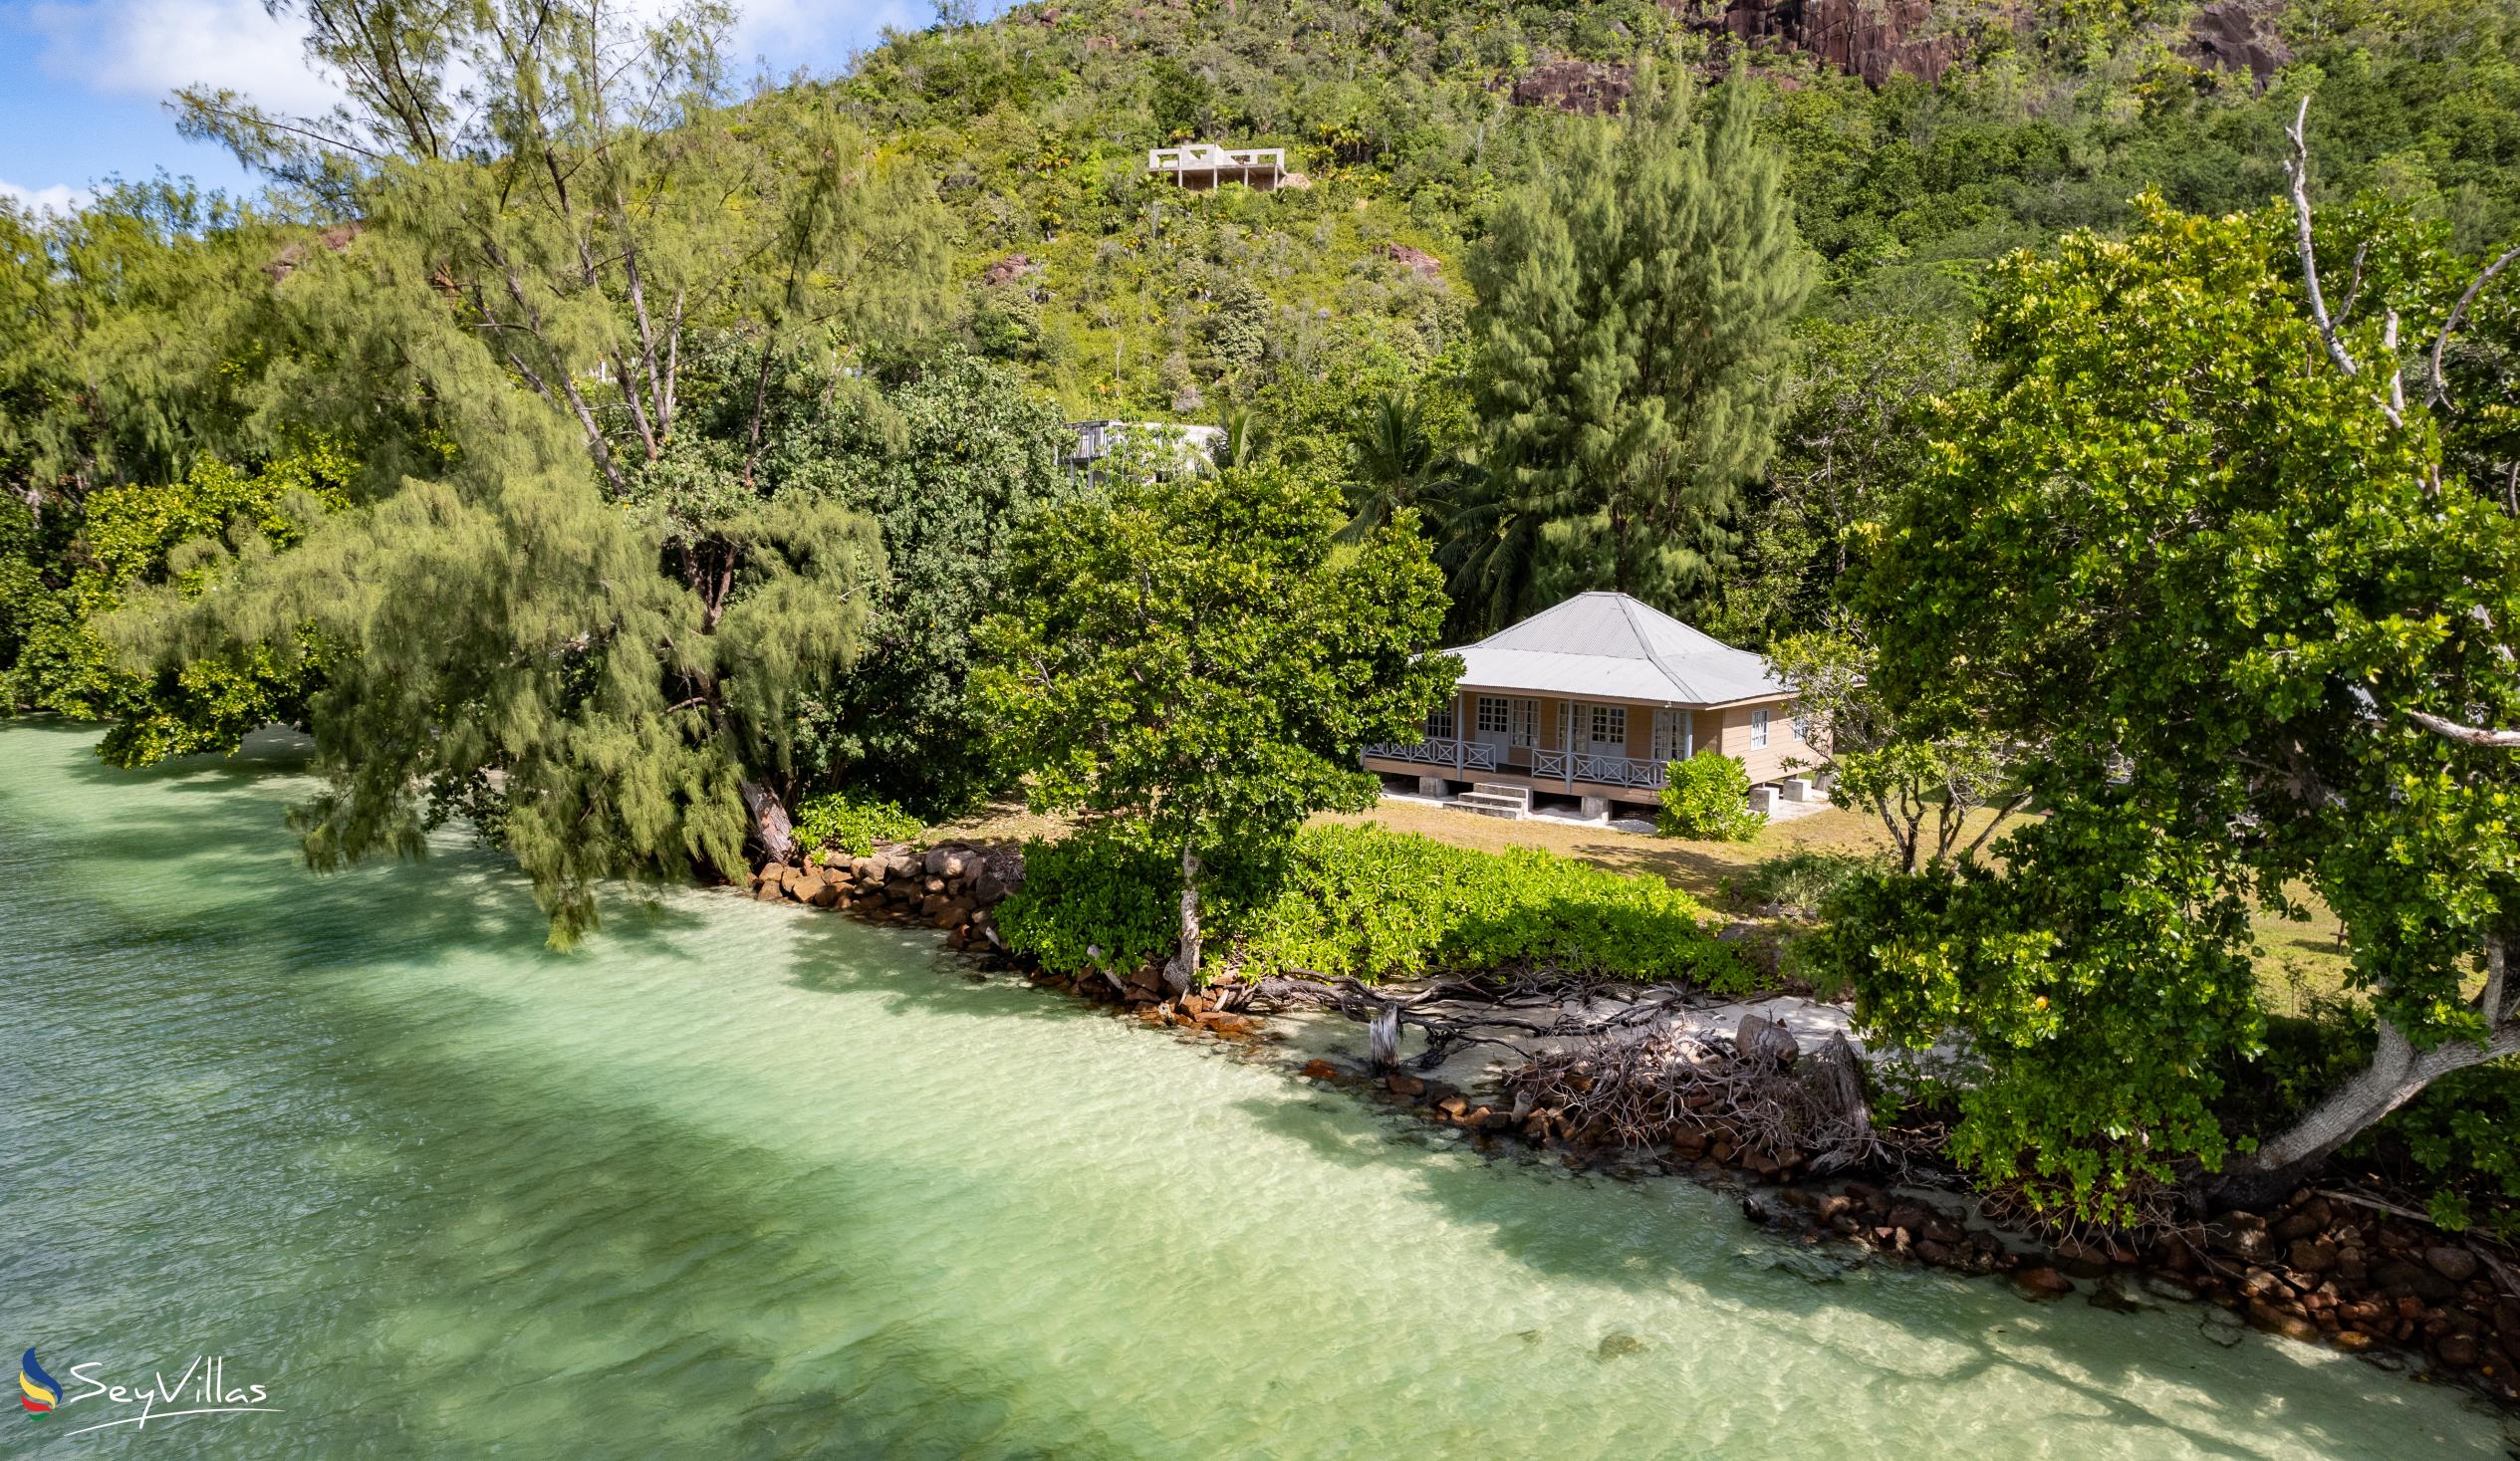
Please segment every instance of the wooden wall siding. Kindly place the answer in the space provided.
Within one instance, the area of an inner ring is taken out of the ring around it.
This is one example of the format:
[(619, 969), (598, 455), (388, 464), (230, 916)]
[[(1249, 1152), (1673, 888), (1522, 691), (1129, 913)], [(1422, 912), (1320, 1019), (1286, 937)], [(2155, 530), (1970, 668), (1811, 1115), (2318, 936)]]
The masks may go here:
[[(1763, 704), (1688, 711), (1694, 717), (1695, 748), (1700, 753), (1720, 753), (1741, 760), (1752, 784), (1809, 774), (1808, 769), (1788, 769), (1787, 760), (1816, 760), (1815, 753), (1795, 736), (1789, 703), (1783, 699)], [(1628, 703), (1626, 754), (1640, 761), (1652, 755), (1654, 706)], [(1521, 696), (1538, 701), (1535, 751), (1565, 750), (1560, 733), (1561, 697)], [(1460, 735), (1476, 740), (1476, 692), (1464, 691), (1456, 696), (1455, 723)], [(1761, 750), (1751, 747), (1751, 711), (1762, 708), (1771, 711), (1769, 746)], [(1530, 752), (1519, 752), (1524, 764), (1516, 770), (1527, 770)]]

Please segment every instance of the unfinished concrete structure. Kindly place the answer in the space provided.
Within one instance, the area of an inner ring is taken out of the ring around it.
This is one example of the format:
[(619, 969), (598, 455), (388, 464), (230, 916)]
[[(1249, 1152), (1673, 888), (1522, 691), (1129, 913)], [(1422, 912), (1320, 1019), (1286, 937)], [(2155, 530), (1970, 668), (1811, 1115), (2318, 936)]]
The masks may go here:
[(1175, 147), (1150, 149), (1147, 164), (1150, 172), (1169, 177), (1182, 189), (1206, 192), (1225, 182), (1238, 182), (1260, 191), (1275, 191), (1287, 177), (1284, 148), (1228, 148), (1208, 143), (1190, 143)]
[(1105, 419), (1068, 422), (1067, 429), (1074, 434), (1071, 446), (1061, 455), (1061, 464), (1072, 474), (1099, 475), (1103, 462), (1126, 447), (1134, 447), (1141, 466), (1159, 478), (1206, 469), (1211, 464), (1226, 432), (1220, 426), (1185, 423)]

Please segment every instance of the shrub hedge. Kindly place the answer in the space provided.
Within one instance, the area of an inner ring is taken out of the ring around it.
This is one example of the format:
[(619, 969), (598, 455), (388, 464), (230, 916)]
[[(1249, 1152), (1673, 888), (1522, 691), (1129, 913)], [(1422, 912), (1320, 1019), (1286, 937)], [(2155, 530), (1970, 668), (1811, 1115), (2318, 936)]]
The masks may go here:
[(1706, 754), (1670, 762), (1659, 798), (1658, 830), (1662, 835), (1689, 839), (1737, 842), (1753, 839), (1766, 824), (1766, 815), (1751, 811), (1746, 803), (1750, 784), (1742, 762), (1729, 756)]
[(857, 856), (867, 855), (878, 842), (900, 842), (917, 837), (924, 825), (892, 802), (853, 800), (846, 792), (837, 792), (801, 802), (793, 827), (801, 850), (808, 854), (830, 848)]
[[(1213, 970), (1236, 948), (1248, 974), (1302, 971), (1374, 982), (1436, 973), (1484, 973), (1546, 964), (1577, 972), (1746, 990), (1754, 976), (1708, 929), (1704, 910), (1691, 896), (1652, 877), (1619, 874), (1529, 848), (1482, 853), (1368, 824), (1309, 827), (1299, 834), (1280, 867), (1228, 869), (1204, 895)], [(1063, 973), (1086, 968), (1088, 945), (1101, 947), (1108, 967), (1130, 969), (1171, 948), (1177, 921), (1175, 871), (1167, 858), (1114, 837), (1080, 837), (1028, 848), (1025, 882), (996, 912), (1008, 945)]]

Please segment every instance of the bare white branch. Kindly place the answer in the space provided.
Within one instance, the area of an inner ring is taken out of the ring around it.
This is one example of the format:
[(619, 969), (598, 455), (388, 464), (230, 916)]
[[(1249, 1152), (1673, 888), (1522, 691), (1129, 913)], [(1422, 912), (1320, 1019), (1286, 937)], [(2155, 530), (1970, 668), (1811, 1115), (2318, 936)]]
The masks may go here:
[(2306, 121), (2311, 99), (2304, 97), (2288, 134), (2292, 143), (2292, 153), (2286, 164), (2297, 224), (2302, 269), (2312, 316), (2332, 360), (2349, 375), (2359, 374), (2358, 365), (2344, 347), (2326, 303), (2318, 272), (2312, 233), (2312, 216), (2307, 191), (2309, 152), (2306, 140)]
[(2462, 744), (2486, 748), (2520, 748), (2520, 731), (2488, 729), (2463, 725), (2422, 711), (2405, 711), (2409, 719), (2432, 733)]
[(2427, 407), (2440, 405), (2446, 398), (2443, 365), (2447, 341), (2457, 328), (2466, 312), (2487, 283), (2516, 257), (2520, 257), (2520, 244), (2515, 244), (2500, 255), (2477, 275), (2454, 306), (2436, 337), (2430, 355), (2430, 379), (2426, 402)]

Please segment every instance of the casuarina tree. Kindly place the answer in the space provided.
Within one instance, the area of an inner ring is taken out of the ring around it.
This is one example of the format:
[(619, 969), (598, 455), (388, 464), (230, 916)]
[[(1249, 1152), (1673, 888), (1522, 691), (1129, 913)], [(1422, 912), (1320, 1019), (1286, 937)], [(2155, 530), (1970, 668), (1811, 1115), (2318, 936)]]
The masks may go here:
[[(1484, 568), (1481, 578), (1529, 585), (1508, 614), (1578, 590), (1614, 588), (1677, 609), (1713, 589), (1733, 555), (1737, 501), (1772, 454), (1792, 323), (1814, 275), (1791, 218), (1777, 159), (1755, 140), (1755, 92), (1739, 72), (1702, 106), (1683, 73), (1648, 69), (1623, 119), (1570, 121), (1558, 153), (1497, 205), (1468, 267), (1480, 303), (1472, 321), (1490, 487), (1541, 530), (1519, 533), (1539, 559), (1526, 577)], [(1519, 531), (1493, 510), (1464, 518), (1463, 529), (1514, 538)]]

